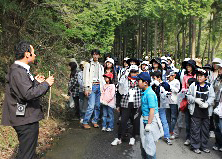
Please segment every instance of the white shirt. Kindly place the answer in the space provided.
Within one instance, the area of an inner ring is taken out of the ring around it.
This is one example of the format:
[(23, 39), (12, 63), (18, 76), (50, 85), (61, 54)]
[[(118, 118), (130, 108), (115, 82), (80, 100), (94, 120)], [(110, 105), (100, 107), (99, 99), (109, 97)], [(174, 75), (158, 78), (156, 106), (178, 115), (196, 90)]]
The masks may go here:
[(177, 96), (180, 89), (180, 84), (179, 80), (175, 79), (173, 81), (169, 81), (168, 83), (170, 86), (170, 88), (172, 92), (170, 103), (171, 104), (177, 104)]
[[(136, 92), (137, 91), (133, 88), (129, 89), (129, 102), (134, 102), (134, 96)], [(133, 84), (136, 80), (132, 80)]]
[(34, 78), (30, 72), (30, 66), (29, 65), (19, 61), (15, 61), (14, 63), (21, 66), (27, 70), (28, 75), (29, 75), (31, 80), (34, 81)]

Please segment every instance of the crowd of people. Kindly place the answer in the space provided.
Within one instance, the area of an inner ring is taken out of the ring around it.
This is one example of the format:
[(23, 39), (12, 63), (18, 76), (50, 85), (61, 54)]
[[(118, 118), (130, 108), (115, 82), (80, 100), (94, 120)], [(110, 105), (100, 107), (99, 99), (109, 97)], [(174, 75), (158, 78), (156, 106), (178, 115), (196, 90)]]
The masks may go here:
[[(218, 58), (213, 59), (212, 64), (207, 64), (204, 66), (192, 59), (187, 58), (182, 62), (181, 69), (176, 68), (171, 57), (152, 58), (149, 62), (148, 59), (142, 61), (135, 58), (124, 58), (122, 66), (117, 65), (117, 59), (110, 56), (106, 57), (103, 64), (99, 63), (100, 51), (96, 49), (91, 52), (92, 58), (88, 61), (82, 61), (79, 66), (75, 59), (71, 59), (69, 64), (71, 71), (68, 90), (68, 94), (75, 103), (76, 116), (78, 117), (84, 129), (90, 129), (92, 124), (94, 128), (101, 128), (101, 131), (110, 132), (114, 130), (114, 126), (117, 125), (118, 129), (116, 136), (112, 142), (110, 140), (112, 146), (116, 146), (122, 143), (127, 134), (130, 138), (129, 145), (134, 145), (139, 134), (141, 142), (141, 153), (143, 158), (150, 159), (156, 159), (156, 143), (162, 136), (167, 145), (172, 145), (172, 140), (179, 137), (184, 124), (186, 128), (186, 140), (183, 145), (189, 146), (194, 153), (210, 153), (210, 148), (208, 142), (210, 136), (215, 136), (215, 144), (211, 149), (222, 152), (222, 60)], [(9, 69), (6, 78), (6, 88), (2, 114), (2, 125), (11, 126), (15, 129), (19, 142), (17, 159), (34, 158), (38, 140), (39, 128), (39, 122), (44, 116), (39, 98), (45, 95), (54, 82), (54, 76), (46, 78), (40, 75), (33, 77), (31, 73), (29, 64), (34, 62), (36, 57), (34, 48), (29, 42), (21, 41), (15, 46), (15, 55), (16, 59)], [(115, 109), (118, 113), (114, 113)]]
[[(141, 141), (141, 150), (143, 158), (156, 158), (156, 151), (155, 142), (162, 136), (168, 145), (172, 145), (172, 140), (179, 137), (183, 125), (186, 125), (186, 140), (183, 145), (189, 146), (194, 153), (200, 154), (201, 152), (210, 153), (210, 149), (208, 145), (209, 136), (215, 136), (215, 143), (213, 150), (222, 152), (222, 98), (221, 94), (222, 90), (222, 60), (218, 58), (213, 59), (212, 64), (207, 64), (204, 66), (192, 59), (187, 58), (182, 62), (181, 69), (177, 69), (174, 65), (174, 62), (171, 57), (155, 57), (150, 60), (141, 61), (135, 58), (124, 58), (122, 66), (118, 65), (116, 59), (111, 57), (110, 55), (106, 57), (103, 64), (99, 63), (100, 54), (100, 50), (92, 50), (90, 61), (82, 61), (80, 64), (80, 71), (77, 71), (77, 63), (73, 58), (69, 65), (71, 68), (69, 87), (68, 93), (73, 97), (75, 102), (76, 112), (84, 129), (90, 129), (92, 124), (94, 128), (100, 128), (99, 122), (101, 121), (101, 131), (109, 132), (114, 130), (115, 121), (118, 121), (118, 130), (115, 138), (111, 143), (112, 147), (121, 144), (130, 124), (131, 129), (129, 145), (134, 145), (136, 141), (136, 135), (140, 135)], [(118, 113), (118, 120), (114, 120), (114, 113), (115, 109)]]

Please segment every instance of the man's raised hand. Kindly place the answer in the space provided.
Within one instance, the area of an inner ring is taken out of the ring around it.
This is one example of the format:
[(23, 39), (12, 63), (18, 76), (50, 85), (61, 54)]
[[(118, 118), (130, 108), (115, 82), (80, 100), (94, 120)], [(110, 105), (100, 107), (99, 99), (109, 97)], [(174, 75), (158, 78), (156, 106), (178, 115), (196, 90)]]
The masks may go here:
[(54, 81), (54, 76), (50, 76), (45, 80), (51, 87), (53, 85)]

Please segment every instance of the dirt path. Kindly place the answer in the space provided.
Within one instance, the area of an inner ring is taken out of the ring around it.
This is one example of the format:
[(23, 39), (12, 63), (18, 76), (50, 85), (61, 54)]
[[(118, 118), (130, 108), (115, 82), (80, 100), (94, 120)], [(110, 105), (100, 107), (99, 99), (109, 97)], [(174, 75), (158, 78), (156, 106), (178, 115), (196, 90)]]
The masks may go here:
[[(140, 150), (140, 143), (138, 138), (136, 144), (136, 145), (132, 147), (128, 145), (128, 140), (117, 146), (111, 146), (110, 144), (114, 138), (116, 133), (116, 129), (112, 133), (103, 132), (99, 129), (92, 128), (91, 130), (83, 130), (79, 124), (77, 120), (70, 125), (70, 129), (64, 133), (54, 146), (53, 146), (51, 151), (49, 151), (43, 159), (127, 159), (141, 159)], [(179, 138), (181, 139), (174, 140), (172, 146), (168, 146), (166, 143), (161, 140), (157, 144), (157, 158), (160, 159), (222, 159), (222, 153), (213, 151), (209, 154), (203, 153), (199, 155), (194, 153), (189, 150), (189, 147), (183, 146), (184, 138)], [(212, 147), (214, 139), (211, 137), (209, 145)], [(181, 136), (185, 136), (183, 133)]]

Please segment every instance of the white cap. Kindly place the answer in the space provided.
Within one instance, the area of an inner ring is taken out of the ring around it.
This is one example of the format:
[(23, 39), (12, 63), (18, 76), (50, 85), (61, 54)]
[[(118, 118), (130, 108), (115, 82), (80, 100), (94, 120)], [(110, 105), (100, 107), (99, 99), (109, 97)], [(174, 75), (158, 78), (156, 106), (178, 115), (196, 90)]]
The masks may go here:
[(171, 57), (167, 57), (167, 60), (170, 60), (172, 63), (172, 58)]
[(185, 57), (184, 62), (191, 60), (191, 58), (186, 58)]
[(218, 64), (216, 65), (222, 68), (222, 63)]
[(148, 61), (144, 61), (140, 64), (143, 65), (147, 65), (148, 67), (149, 63)]
[(82, 61), (81, 60), (80, 65), (83, 65), (85, 62), (86, 61)]
[(126, 61), (131, 58), (126, 57), (125, 56), (124, 61)]
[(212, 63), (217, 64), (221, 64), (222, 62), (222, 60), (219, 58), (214, 58), (212, 62)]
[(147, 56), (146, 55), (145, 60), (149, 60), (149, 57)]
[(131, 65), (129, 69), (131, 71), (132, 70), (139, 71), (139, 67), (136, 65)]
[(162, 57), (161, 58), (161, 63), (165, 63), (168, 64), (167, 58), (164, 56)]
[(107, 61), (106, 59), (105, 63), (109, 62), (113, 64), (114, 66), (114, 60), (111, 58), (107, 58)]

